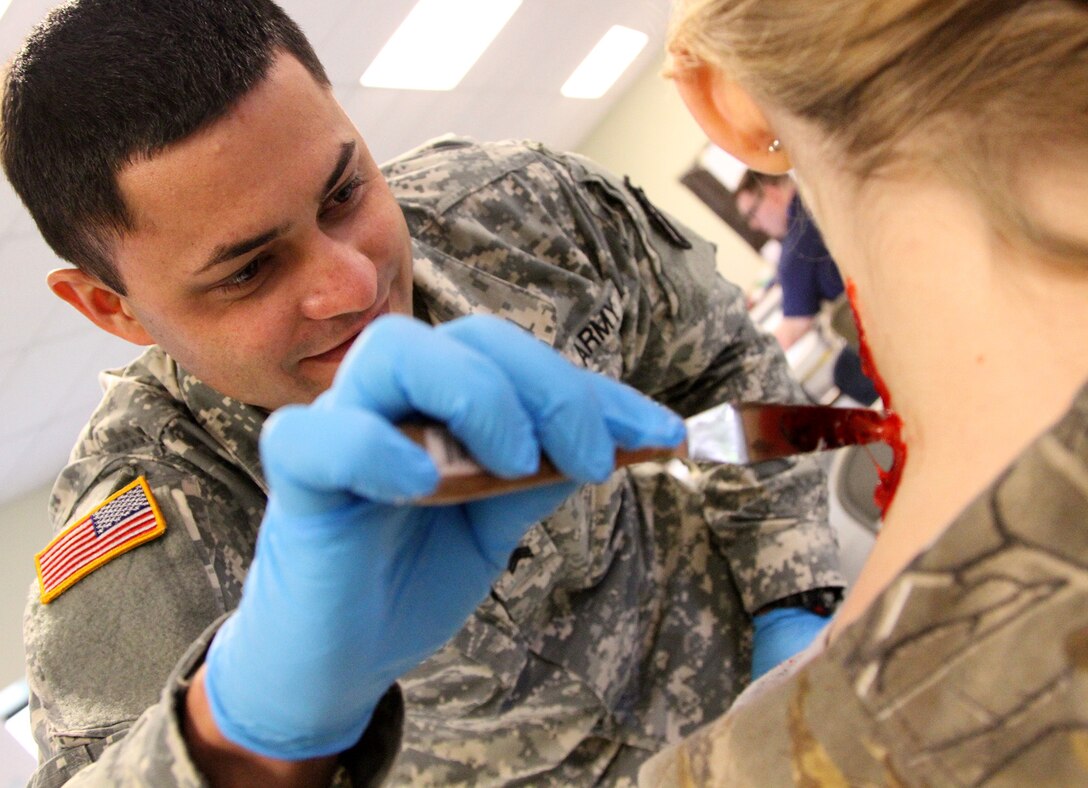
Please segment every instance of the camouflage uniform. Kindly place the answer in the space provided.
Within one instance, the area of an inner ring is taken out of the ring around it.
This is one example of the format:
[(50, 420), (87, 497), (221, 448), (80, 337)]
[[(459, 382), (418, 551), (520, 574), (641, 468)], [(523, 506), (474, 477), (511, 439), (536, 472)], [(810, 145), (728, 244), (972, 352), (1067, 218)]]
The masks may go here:
[[(750, 652), (749, 612), (800, 589), (841, 584), (821, 474), (813, 462), (771, 462), (753, 468), (684, 466), (676, 475), (655, 464), (618, 472), (605, 484), (582, 488), (552, 517), (531, 529), (487, 600), (445, 648), (402, 682), (407, 711), (402, 752), (393, 780), (417, 784), (526, 782), (564, 785), (632, 779), (643, 758), (722, 712), (747, 680)], [(46, 762), (38, 771), (41, 784), (63, 781), (90, 760), (105, 759), (80, 775), (113, 782), (197, 784), (178, 730), (176, 702), (219, 618), (237, 605), (265, 503), (266, 490), (256, 449), (264, 412), (216, 393), (153, 347), (128, 368), (105, 376), (106, 394), (55, 489), (52, 510), (59, 527), (139, 475), (146, 476), (168, 524), (165, 535), (107, 563), (46, 606), (32, 597), (25, 623), (33, 722)], [(773, 341), (753, 330), (740, 291), (715, 276), (713, 249), (657, 212), (639, 192), (579, 159), (520, 144), (479, 145), (449, 138), (411, 152), (384, 168), (413, 234), (416, 315), (435, 323), (476, 311), (502, 315), (523, 326), (579, 364), (624, 380), (686, 415), (725, 400), (790, 400), (800, 396)], [(390, 720), (370, 728), (395, 727), (395, 703), (390, 701)], [(372, 762), (389, 760), (380, 746), (368, 753)]]
[(729, 714), (645, 765), (640, 778), (644, 786), (719, 785), (742, 786), (1004, 786), (1088, 784), (1088, 385), (1062, 420), (1033, 444), (918, 557), (833, 644), (783, 681), (752, 685)]

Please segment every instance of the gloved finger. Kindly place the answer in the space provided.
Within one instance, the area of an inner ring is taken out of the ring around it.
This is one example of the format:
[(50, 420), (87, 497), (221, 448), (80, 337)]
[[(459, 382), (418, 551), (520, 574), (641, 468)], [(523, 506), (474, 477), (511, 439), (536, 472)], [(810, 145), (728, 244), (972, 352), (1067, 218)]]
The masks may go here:
[(370, 409), (395, 422), (418, 412), (445, 423), (480, 463), (499, 476), (515, 477), (530, 474), (538, 468), (540, 448), (531, 421), (506, 373), (484, 354), (414, 319), (398, 315), (387, 315), (372, 323), (357, 340), (342, 363), (331, 388), (318, 399), (316, 406)]
[(273, 413), (266, 422), (260, 438), (261, 461), (266, 477), (285, 513), (299, 515), (327, 512), (352, 503), (357, 497), (386, 502), (407, 500), (433, 491), (438, 484), (438, 473), (427, 453), (384, 419), (365, 410), (327, 407), (288, 406)]
[(485, 315), (477, 315), (446, 323), (438, 329), (479, 350), (497, 363), (513, 383), (521, 400), (532, 416), (541, 445), (551, 461), (568, 477), (581, 481), (602, 481), (612, 472), (614, 463), (614, 445), (584, 371), (575, 367), (544, 343), (510, 322)]
[(559, 505), (578, 489), (578, 482), (560, 482), (545, 486), (476, 501), (465, 505), (480, 552), (498, 571), (506, 568), (511, 552), (515, 549), (530, 525), (552, 514)]
[(803, 608), (778, 608), (754, 617), (752, 669), (751, 673), (754, 680), (804, 649), (824, 630), (830, 619)]
[[(532, 414), (540, 441), (549, 458), (566, 476), (579, 481), (604, 481), (613, 470), (616, 436), (612, 434), (597, 395), (598, 388), (613, 398), (607, 385), (594, 381), (598, 376), (576, 367), (547, 345), (509, 322), (483, 315), (460, 319), (444, 325), (438, 329), (478, 349), (496, 362), (511, 380), (527, 410)], [(635, 409), (629, 420), (632, 425), (642, 420), (652, 423), (648, 431), (652, 435), (664, 429), (658, 422), (670, 422), (668, 433), (675, 433), (678, 417), (640, 397), (626, 399)], [(631, 430), (621, 420), (623, 439), (629, 439)], [(611, 381), (611, 386), (622, 389), (623, 385)], [(610, 401), (609, 410), (616, 410), (616, 404)]]
[(531, 523), (552, 512), (578, 485), (568, 482), (537, 490), (521, 492), (467, 506), (414, 510), (411, 518), (388, 529), (378, 510), (368, 524), (387, 535), (369, 552), (385, 555), (382, 585), (391, 604), (389, 618), (381, 624), (382, 639), (407, 655), (431, 652), (454, 635), (457, 630), (488, 593), (497, 576), (507, 568), (509, 558)]
[[(487, 594), (497, 571), (481, 557), (473, 530), (464, 513), (458, 507), (438, 508), (418, 508), (375, 506), (367, 520), (367, 554), (380, 557), (380, 570), (371, 572), (380, 576), (380, 596), (386, 600), (386, 618), (382, 623), (382, 637), (396, 649), (425, 642), (437, 647), (455, 633), (464, 620)], [(402, 619), (410, 622), (410, 629), (398, 637), (396, 633)]]
[(684, 440), (686, 430), (683, 420), (672, 411), (627, 385), (600, 375), (590, 375), (590, 382), (602, 410), (609, 430), (618, 444), (625, 449), (635, 449), (647, 447), (674, 447)]

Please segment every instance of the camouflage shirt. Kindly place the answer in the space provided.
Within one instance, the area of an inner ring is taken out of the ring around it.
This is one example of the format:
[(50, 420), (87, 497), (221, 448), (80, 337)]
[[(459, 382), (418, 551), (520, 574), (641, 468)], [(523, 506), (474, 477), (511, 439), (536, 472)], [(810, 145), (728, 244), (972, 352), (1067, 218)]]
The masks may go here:
[(782, 682), (753, 685), (728, 715), (644, 765), (641, 783), (647, 786), (965, 786), (1088, 785), (1088, 385), (1062, 420), (1035, 442), (951, 524), (936, 542), (899, 574), (862, 617), (844, 629), (839, 638)]
[[(822, 475), (812, 461), (766, 463), (750, 468), (677, 464), (649, 464), (618, 472), (607, 483), (581, 488), (555, 515), (531, 528), (488, 598), (447, 646), (402, 682), (406, 713), (402, 751), (392, 780), (416, 784), (526, 782), (565, 785), (631, 780), (645, 757), (724, 711), (748, 678), (751, 610), (801, 589), (841, 584)], [(51, 514), (60, 529), (139, 476), (145, 476), (167, 524), (166, 534), (110, 561), (46, 605), (32, 595), (25, 626), (33, 726), (45, 760), (35, 779), (44, 786), (72, 777), (113, 784), (200, 784), (178, 729), (178, 699), (221, 618), (237, 605), (268, 493), (258, 460), (257, 438), (266, 413), (215, 392), (153, 347), (129, 367), (104, 375), (105, 395), (54, 489)], [(522, 143), (483, 145), (446, 138), (407, 154), (384, 167), (413, 235), (416, 314), (434, 323), (477, 311), (502, 315), (532, 332), (578, 364), (626, 381), (686, 416), (724, 400), (793, 400), (801, 396), (772, 338), (759, 334), (748, 320), (742, 293), (715, 274), (713, 248), (656, 210), (639, 191), (580, 159)], [(355, 748), (344, 760), (359, 775), (360, 760), (386, 764), (389, 748)], [(396, 727), (394, 702), (388, 716), (370, 727)]]

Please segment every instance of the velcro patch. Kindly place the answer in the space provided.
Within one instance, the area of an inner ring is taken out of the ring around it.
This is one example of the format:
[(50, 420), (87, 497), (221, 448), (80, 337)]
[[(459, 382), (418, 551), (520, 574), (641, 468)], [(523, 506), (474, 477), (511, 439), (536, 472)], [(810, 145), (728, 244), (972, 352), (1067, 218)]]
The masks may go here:
[(111, 496), (85, 516), (68, 526), (35, 556), (42, 603), (49, 603), (81, 579), (119, 555), (164, 533), (165, 523), (144, 476), (142, 476)]

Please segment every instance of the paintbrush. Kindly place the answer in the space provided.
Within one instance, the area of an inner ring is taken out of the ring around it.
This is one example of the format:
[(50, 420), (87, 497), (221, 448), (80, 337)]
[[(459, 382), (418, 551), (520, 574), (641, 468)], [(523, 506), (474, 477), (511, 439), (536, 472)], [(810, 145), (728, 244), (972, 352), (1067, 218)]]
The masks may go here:
[[(862, 408), (839, 408), (827, 406), (747, 403), (737, 405), (723, 404), (686, 419), (687, 440), (676, 448), (659, 447), (616, 451), (615, 464), (617, 468), (641, 462), (664, 461), (674, 458), (743, 465), (779, 458), (883, 440), (888, 417), (883, 412)], [(460, 503), (560, 481), (565, 477), (543, 456), (539, 470), (530, 476), (508, 479), (493, 476), (475, 462), (462, 444), (442, 425), (431, 422), (412, 422), (399, 425), (402, 431), (426, 450), (439, 469), (440, 482), (434, 493), (415, 502), (427, 505), (444, 505)]]

